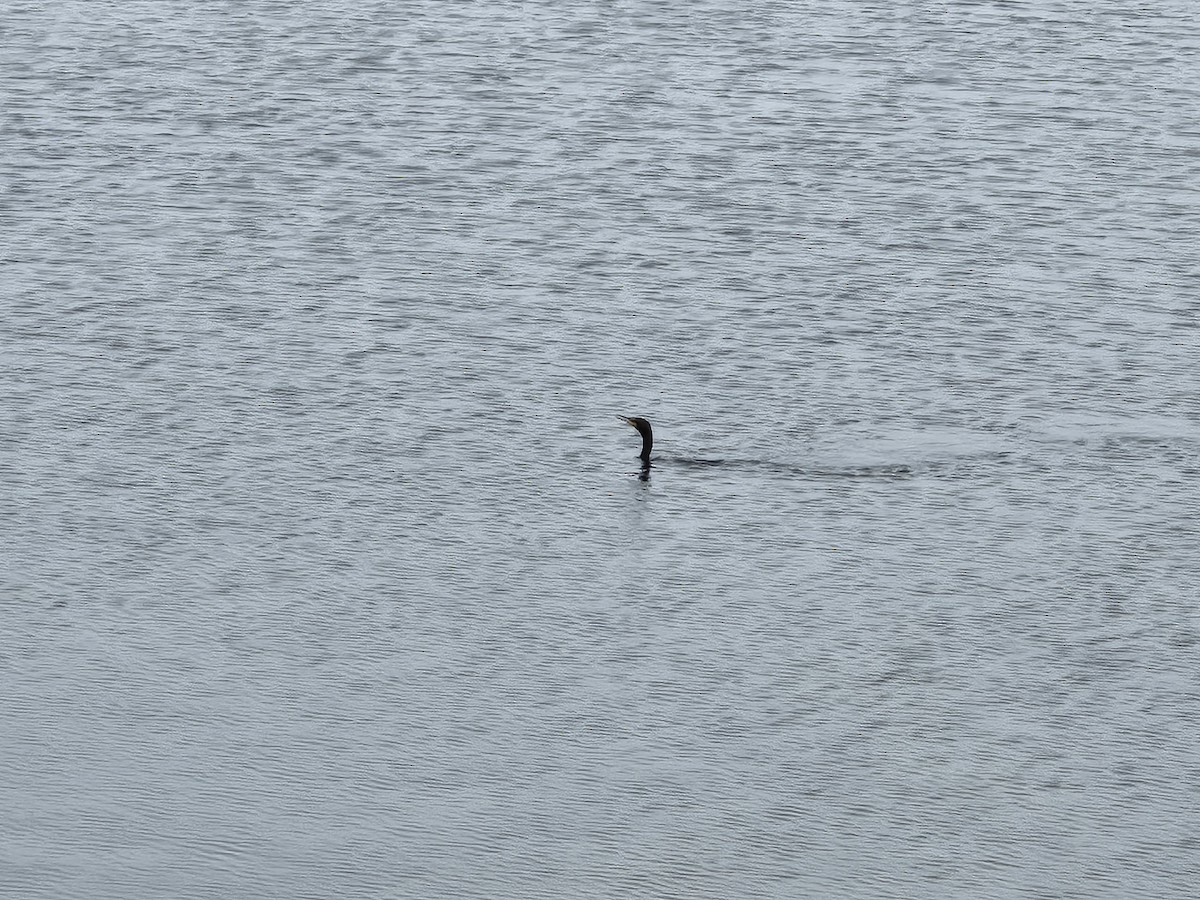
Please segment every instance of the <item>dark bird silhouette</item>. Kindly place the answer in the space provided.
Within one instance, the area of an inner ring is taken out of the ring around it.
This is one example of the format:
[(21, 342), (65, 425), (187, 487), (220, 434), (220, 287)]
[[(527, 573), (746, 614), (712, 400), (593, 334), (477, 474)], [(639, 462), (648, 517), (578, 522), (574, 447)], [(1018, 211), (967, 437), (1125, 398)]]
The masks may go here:
[[(914, 474), (912, 468), (903, 464), (891, 464), (838, 467), (819, 467), (799, 465), (765, 459), (715, 459), (669, 454), (664, 459), (674, 467), (703, 468), (722, 466), (748, 470), (756, 470), (782, 475), (816, 477), (886, 479), (909, 477)], [(638, 431), (642, 438), (642, 447), (639, 457), (641, 464), (640, 479), (648, 482), (651, 465), (650, 459), (653, 446), (653, 432), (650, 421), (642, 417), (617, 416), (618, 418)]]
[(637, 430), (641, 436), (643, 443), (641, 452), (639, 457), (643, 463), (643, 467), (648, 467), (653, 444), (653, 433), (651, 425), (647, 419), (640, 417), (633, 417), (619, 416), (620, 419)]

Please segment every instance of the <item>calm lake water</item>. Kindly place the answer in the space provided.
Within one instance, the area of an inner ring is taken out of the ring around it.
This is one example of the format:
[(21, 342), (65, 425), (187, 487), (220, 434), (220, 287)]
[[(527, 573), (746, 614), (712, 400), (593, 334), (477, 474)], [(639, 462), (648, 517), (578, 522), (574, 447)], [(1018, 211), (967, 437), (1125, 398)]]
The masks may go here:
[[(692, 2), (125, 2), (10, 3), (0, 63), (0, 895), (17, 898), (404, 898), (1189, 897), (1200, 882), (1200, 296), (1200, 29), (1194, 4)], [(654, 421), (658, 456), (644, 481), (622, 413)]]

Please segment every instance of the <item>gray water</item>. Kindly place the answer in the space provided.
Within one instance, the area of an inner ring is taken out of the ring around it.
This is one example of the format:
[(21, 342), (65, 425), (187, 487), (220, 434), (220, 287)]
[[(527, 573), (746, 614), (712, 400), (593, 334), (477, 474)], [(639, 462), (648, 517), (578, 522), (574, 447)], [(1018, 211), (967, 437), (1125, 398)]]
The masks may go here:
[[(1199, 305), (1200, 31), (1193, 3), (653, 3), (107, 2), (9, 3), (0, 35), (0, 895), (19, 898), (1187, 897), (1200, 882)], [(649, 416), (659, 437), (649, 479), (638, 478), (637, 437), (616, 416)]]

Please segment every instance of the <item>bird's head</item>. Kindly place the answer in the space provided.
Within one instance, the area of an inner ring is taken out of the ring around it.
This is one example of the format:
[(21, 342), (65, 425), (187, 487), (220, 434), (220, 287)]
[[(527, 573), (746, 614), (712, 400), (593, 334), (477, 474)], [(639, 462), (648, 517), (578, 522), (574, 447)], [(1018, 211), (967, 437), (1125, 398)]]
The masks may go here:
[(650, 422), (646, 419), (641, 417), (635, 417), (619, 416), (619, 418), (627, 424), (636, 429), (643, 438), (643, 447), (641, 455), (642, 460), (648, 463), (653, 441), (653, 433)]

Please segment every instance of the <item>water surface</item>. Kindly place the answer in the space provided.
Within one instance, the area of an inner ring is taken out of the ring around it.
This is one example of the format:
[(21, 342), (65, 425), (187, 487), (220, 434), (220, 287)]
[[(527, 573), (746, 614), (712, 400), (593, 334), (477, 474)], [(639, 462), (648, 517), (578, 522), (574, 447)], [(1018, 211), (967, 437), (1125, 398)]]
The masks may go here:
[[(1197, 205), (1200, 32), (1189, 4), (1081, 11), (1065, 5), (694, 4), (682, 9), (639, 3), (66, 3), (14, 5), (4, 25), (1, 227), (0, 506), (0, 891), (19, 897), (1188, 897), (1197, 882), (1198, 547)], [(648, 481), (638, 479), (637, 440), (618, 414), (652, 419), (659, 452)]]

